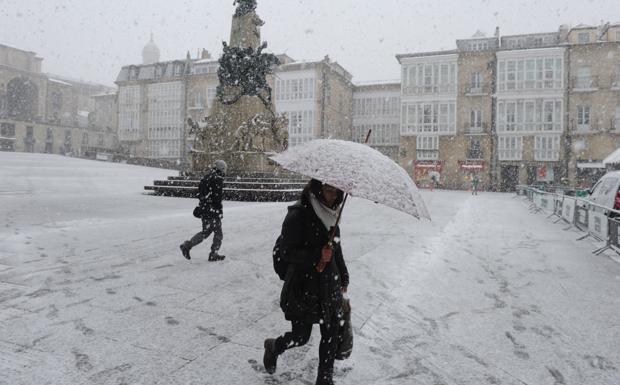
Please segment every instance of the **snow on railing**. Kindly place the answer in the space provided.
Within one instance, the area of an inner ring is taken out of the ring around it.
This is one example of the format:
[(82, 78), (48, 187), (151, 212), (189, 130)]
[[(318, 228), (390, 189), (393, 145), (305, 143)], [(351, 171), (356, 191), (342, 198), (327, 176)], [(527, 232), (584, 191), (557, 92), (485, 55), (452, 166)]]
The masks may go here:
[(567, 195), (563, 193), (544, 191), (531, 186), (517, 185), (517, 196), (526, 196), (531, 203), (530, 210), (534, 213), (549, 213), (548, 218), (557, 217), (556, 223), (562, 221), (570, 225), (565, 231), (573, 227), (586, 234), (576, 240), (581, 240), (591, 237), (599, 241), (604, 241), (605, 245), (593, 251), (596, 256), (607, 250), (613, 250), (620, 255), (620, 211), (593, 202), (586, 198)]

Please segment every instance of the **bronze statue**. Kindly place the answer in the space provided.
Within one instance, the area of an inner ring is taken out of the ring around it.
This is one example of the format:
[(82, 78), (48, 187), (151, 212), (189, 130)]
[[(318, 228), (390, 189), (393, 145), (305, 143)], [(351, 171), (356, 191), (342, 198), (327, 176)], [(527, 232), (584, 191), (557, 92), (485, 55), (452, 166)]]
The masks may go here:
[(246, 14), (255, 10), (257, 6), (257, 1), (255, 0), (235, 0), (232, 6), (237, 5), (237, 8), (235, 12), (234, 16), (242, 16)]
[(219, 61), (220, 65), (218, 70), (219, 84), (217, 88), (217, 93), (219, 101), (227, 106), (235, 103), (243, 96), (258, 96), (267, 109), (271, 111), (271, 105), (272, 91), (267, 82), (266, 76), (272, 73), (274, 67), (280, 64), (279, 59), (273, 54), (261, 53), (267, 46), (266, 42), (255, 50), (251, 47), (244, 48), (229, 46), (223, 41), (223, 54)]

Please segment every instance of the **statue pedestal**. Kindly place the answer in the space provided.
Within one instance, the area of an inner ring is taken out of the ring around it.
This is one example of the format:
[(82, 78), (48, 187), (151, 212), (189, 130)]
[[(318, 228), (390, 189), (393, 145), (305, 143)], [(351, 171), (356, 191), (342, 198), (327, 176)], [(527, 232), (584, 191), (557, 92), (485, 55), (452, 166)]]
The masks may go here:
[[(210, 168), (217, 159), (227, 161), (230, 175), (243, 175), (260, 173), (271, 174), (280, 173), (280, 168), (268, 159), (267, 153), (283, 151), (287, 146), (288, 138), (287, 128), (288, 123), (285, 117), (276, 115), (274, 102), (271, 98), (271, 90), (266, 77), (279, 62), (275, 55), (263, 53), (262, 50), (267, 47), (266, 43), (260, 45), (260, 26), (265, 23), (256, 14), (256, 0), (236, 0), (237, 8), (232, 22), (230, 46), (223, 42), (224, 50), (219, 62), (218, 76), (220, 83), (218, 87), (218, 95), (203, 128), (199, 126), (202, 151), (197, 151), (191, 154), (191, 171), (199, 175)], [(190, 121), (193, 129), (197, 127)]]
[(274, 162), (268, 159), (268, 154), (262, 152), (244, 151), (230, 151), (226, 152), (211, 152), (207, 153), (195, 152), (191, 154), (192, 168), (193, 172), (197, 174), (201, 174), (210, 169), (214, 162), (219, 159), (224, 160), (228, 166), (227, 176), (243, 176), (253, 174), (268, 174), (279, 175), (284, 173), (288, 175), (288, 172), (284, 171)]

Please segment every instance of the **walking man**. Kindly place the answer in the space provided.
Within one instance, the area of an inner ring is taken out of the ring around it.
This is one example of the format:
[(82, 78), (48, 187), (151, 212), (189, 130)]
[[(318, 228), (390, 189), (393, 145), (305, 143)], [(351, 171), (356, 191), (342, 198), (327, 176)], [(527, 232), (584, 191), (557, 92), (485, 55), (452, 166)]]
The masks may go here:
[(217, 160), (209, 173), (204, 176), (199, 185), (199, 201), (200, 215), (202, 222), (202, 231), (194, 235), (191, 239), (184, 242), (180, 245), (181, 252), (187, 260), (191, 260), (190, 249), (199, 244), (207, 238), (213, 233), (213, 240), (208, 261), (222, 261), (226, 256), (218, 254), (223, 238), (221, 220), (223, 216), (222, 202), (224, 177), (227, 169), (226, 163), (222, 160)]
[(478, 195), (478, 190), (479, 180), (477, 175), (474, 175), (472, 181), (472, 195)]

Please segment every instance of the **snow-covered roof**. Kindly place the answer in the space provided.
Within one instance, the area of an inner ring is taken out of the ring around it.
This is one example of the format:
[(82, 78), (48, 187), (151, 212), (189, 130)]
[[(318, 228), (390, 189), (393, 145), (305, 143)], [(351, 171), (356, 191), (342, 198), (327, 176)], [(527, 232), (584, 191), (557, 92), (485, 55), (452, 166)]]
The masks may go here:
[(381, 80), (367, 81), (363, 81), (355, 82), (354, 86), (360, 88), (365, 87), (369, 88), (374, 87), (400, 87), (401, 85), (400, 79), (394, 79), (392, 80)]
[(215, 63), (218, 63), (218, 60), (216, 59), (201, 59), (193, 62), (195, 64)]
[(108, 91), (110, 92), (105, 92), (93, 95), (90, 96), (94, 98), (103, 97), (116, 96), (116, 91)]
[(607, 165), (610, 164), (616, 164), (620, 163), (620, 148), (617, 149), (609, 155), (603, 160), (603, 164)]
[(584, 24), (580, 24), (572, 28), (573, 30), (584, 29), (592, 29), (597, 28), (597, 27), (589, 25)]
[(58, 79), (52, 78), (48, 78), (50, 82), (51, 82), (55, 83), (60, 84), (71, 87), (72, 86), (71, 84)]
[(408, 58), (419, 57), (434, 56), (449, 55), (458, 54), (459, 52), (458, 50), (454, 49), (452, 50), (431, 51), (429, 52), (422, 52), (403, 54), (397, 54), (396, 57), (400, 64), (401, 60), (401, 59)]
[(577, 164), (577, 168), (584, 169), (598, 169), (605, 168), (605, 164), (602, 162), (578, 162)]

